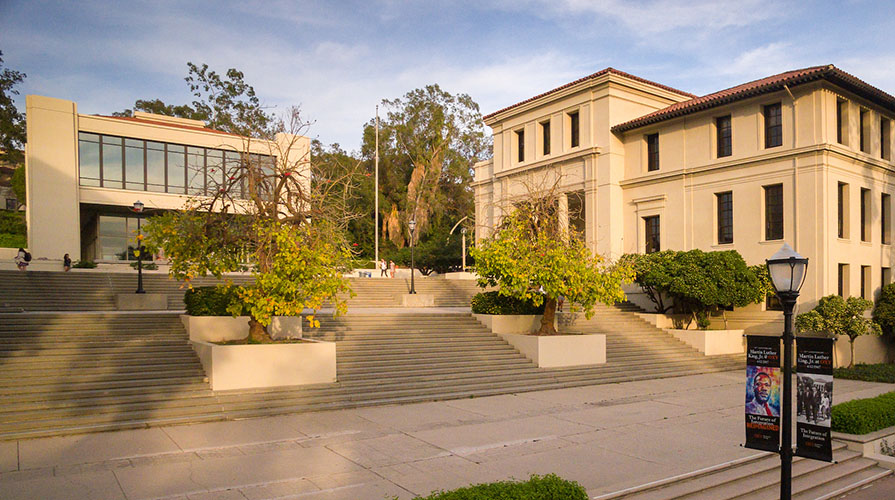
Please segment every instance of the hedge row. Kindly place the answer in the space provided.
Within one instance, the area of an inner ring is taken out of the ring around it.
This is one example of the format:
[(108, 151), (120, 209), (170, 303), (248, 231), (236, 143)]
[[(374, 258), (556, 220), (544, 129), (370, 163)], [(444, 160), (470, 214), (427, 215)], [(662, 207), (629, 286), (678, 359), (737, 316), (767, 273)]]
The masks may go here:
[(866, 364), (860, 363), (851, 368), (838, 368), (834, 370), (834, 378), (857, 380), (884, 383), (895, 383), (895, 364), (891, 363), (875, 364)]
[(834, 431), (852, 434), (865, 434), (889, 427), (895, 426), (895, 392), (891, 392), (873, 398), (856, 400), (834, 405), (832, 409), (832, 430)]
[(496, 291), (490, 291), (476, 294), (471, 301), (471, 308), (473, 313), (480, 314), (505, 315), (530, 315), (543, 314), (545, 305), (543, 301), (540, 306), (535, 306), (533, 302), (520, 300), (515, 298), (501, 295)]
[(434, 493), (426, 497), (417, 497), (413, 500), (587, 500), (588, 496), (584, 488), (576, 482), (563, 479), (553, 474), (549, 474), (543, 477), (533, 475), (528, 481), (522, 482), (505, 481), (475, 485), (445, 492)]
[(238, 295), (238, 287), (228, 286), (207, 286), (205, 287), (196, 287), (189, 290), (184, 294), (184, 301), (187, 314), (194, 316), (232, 316), (228, 310), (229, 304), (241, 302)]

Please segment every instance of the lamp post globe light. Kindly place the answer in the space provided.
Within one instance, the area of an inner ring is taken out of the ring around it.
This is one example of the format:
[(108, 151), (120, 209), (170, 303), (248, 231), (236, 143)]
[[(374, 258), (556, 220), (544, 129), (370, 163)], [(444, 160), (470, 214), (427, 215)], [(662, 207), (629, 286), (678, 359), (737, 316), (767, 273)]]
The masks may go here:
[(142, 272), (142, 253), (143, 247), (142, 242), (141, 223), (142, 213), (144, 208), (144, 204), (138, 200), (133, 205), (133, 210), (137, 215), (137, 247), (134, 253), (137, 259), (138, 281), (138, 287), (135, 293), (140, 294), (145, 294), (145, 290), (143, 289)]
[(792, 434), (791, 394), (792, 378), (792, 345), (793, 341), (792, 322), (793, 310), (806, 276), (808, 260), (793, 250), (788, 244), (784, 243), (783, 247), (767, 261), (769, 274), (777, 295), (783, 308), (784, 318), (784, 331), (783, 336), (784, 350), (782, 360), (784, 378), (781, 402), (782, 410), (782, 430), (780, 454), (781, 458), (781, 477), (780, 496), (781, 500), (791, 500)]
[(415, 231), (416, 223), (415, 219), (411, 219), (408, 224), (410, 230), (411, 242), (411, 264), (410, 268), (411, 276), (411, 287), (410, 294), (416, 294), (414, 280), (414, 235)]

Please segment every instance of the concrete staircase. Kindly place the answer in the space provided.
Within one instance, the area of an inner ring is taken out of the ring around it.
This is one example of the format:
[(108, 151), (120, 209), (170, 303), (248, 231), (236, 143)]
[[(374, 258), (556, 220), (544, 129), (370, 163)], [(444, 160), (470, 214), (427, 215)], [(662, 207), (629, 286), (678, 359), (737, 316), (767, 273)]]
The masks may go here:
[[(302, 411), (324, 408), (340, 408), (367, 405), (451, 399), (677, 376), (737, 369), (743, 366), (743, 356), (706, 357), (638, 318), (614, 308), (604, 306), (598, 311), (599, 316), (614, 319), (617, 332), (600, 329), (598, 317), (588, 321), (567, 319), (575, 330), (606, 333), (608, 362), (604, 365), (557, 369), (540, 369), (497, 336), (492, 334), (467, 313), (426, 313), (406, 314), (387, 312), (376, 314), (351, 314), (338, 318), (320, 316), (322, 325), (319, 330), (305, 332), (306, 336), (337, 342), (337, 387), (290, 388), (218, 393), (226, 412), (242, 417)], [(630, 340), (621, 330), (627, 323), (637, 326)]]
[(0, 439), (99, 431), (222, 419), (221, 408), (208, 385), (202, 368), (188, 341), (179, 318), (175, 314), (69, 313), (0, 314), (0, 408)]
[[(598, 497), (594, 500), (667, 500), (672, 499), (709, 500), (770, 500), (779, 498), (780, 478), (780, 460), (777, 454), (760, 453), (751, 457), (674, 478)], [(894, 471), (880, 467), (877, 462), (863, 457), (858, 453), (847, 449), (844, 443), (833, 441), (833, 463), (829, 463), (795, 457), (793, 462), (792, 473), (792, 499), (813, 500), (835, 498), (888, 475)]]
[[(0, 271), (0, 312), (45, 311), (115, 311), (115, 294), (135, 292), (137, 284), (137, 272), (106, 272), (98, 270), (74, 270), (68, 273), (39, 271), (8, 271)], [(350, 308), (362, 308), (397, 307), (401, 302), (400, 296), (410, 291), (410, 280), (402, 278), (388, 279), (373, 279), (351, 278), (351, 284), (356, 296), (347, 300)], [(434, 296), (436, 307), (469, 307), (471, 297), (480, 291), (473, 280), (449, 280), (441, 278), (416, 277), (415, 284), (416, 291), (421, 294), (430, 294)], [(183, 295), (186, 289), (183, 283), (170, 279), (166, 274), (145, 272), (143, 277), (144, 289), (149, 293), (167, 294), (169, 310), (183, 310)], [(210, 286), (221, 282), (213, 278), (197, 278), (191, 281), (193, 286)], [(253, 280), (247, 275), (231, 275), (227, 278), (238, 284), (248, 283)]]

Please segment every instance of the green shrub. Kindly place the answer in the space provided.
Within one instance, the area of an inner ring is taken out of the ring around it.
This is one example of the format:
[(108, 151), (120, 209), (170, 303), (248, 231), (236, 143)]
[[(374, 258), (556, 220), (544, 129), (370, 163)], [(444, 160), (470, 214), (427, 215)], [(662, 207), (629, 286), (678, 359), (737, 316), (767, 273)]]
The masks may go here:
[[(149, 261), (144, 261), (142, 267), (145, 270), (157, 270), (158, 268), (157, 264), (155, 262)], [(130, 264), (130, 265), (133, 269), (137, 269), (138, 268), (138, 264), (136, 261)]]
[(834, 378), (857, 380), (872, 382), (887, 383), (895, 383), (895, 364), (890, 363), (876, 364), (865, 364), (861, 363), (856, 365), (852, 368), (838, 368), (834, 370)]
[(88, 260), (80, 260), (75, 263), (72, 267), (77, 268), (85, 268), (92, 269), (97, 267), (97, 264), (95, 262)]
[(27, 247), (27, 237), (24, 235), (18, 234), (0, 233), (0, 247), (5, 248), (23, 248)]
[(530, 315), (543, 314), (545, 305), (544, 301), (540, 306), (536, 306), (530, 301), (524, 301), (516, 298), (501, 295), (496, 291), (489, 291), (476, 294), (471, 301), (472, 312), (478, 314), (509, 315)]
[(875, 322), (879, 324), (884, 334), (895, 337), (895, 283), (891, 283), (882, 287), (879, 297), (877, 299), (872, 312), (872, 317)]
[(184, 301), (187, 314), (194, 316), (229, 316), (233, 315), (227, 309), (232, 304), (241, 303), (238, 293), (239, 287), (222, 285), (216, 286), (196, 287), (187, 291), (184, 296)]
[(533, 474), (528, 481), (522, 482), (505, 481), (481, 484), (445, 492), (437, 492), (425, 497), (417, 497), (413, 500), (587, 500), (588, 496), (584, 488), (576, 482), (563, 479), (552, 473), (542, 477)]
[(25, 218), (25, 212), (8, 210), (0, 210), (0, 233), (4, 233), (23, 236), (27, 235), (27, 228)]
[(834, 405), (832, 409), (832, 431), (854, 434), (865, 434), (889, 427), (895, 426), (895, 392), (891, 392), (873, 398), (856, 400)]

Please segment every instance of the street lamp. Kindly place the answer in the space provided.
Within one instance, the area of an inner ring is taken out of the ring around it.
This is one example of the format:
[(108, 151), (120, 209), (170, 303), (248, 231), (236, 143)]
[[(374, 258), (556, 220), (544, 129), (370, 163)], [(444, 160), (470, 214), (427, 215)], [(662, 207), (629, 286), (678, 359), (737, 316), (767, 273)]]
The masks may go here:
[(143, 247), (142, 243), (141, 222), (141, 216), (145, 205), (139, 200), (133, 204), (133, 209), (137, 216), (137, 247), (135, 253), (137, 259), (138, 281), (138, 287), (135, 293), (140, 294), (145, 294), (145, 290), (143, 289), (142, 272), (142, 253)]
[(783, 412), (782, 416), (781, 471), (780, 500), (791, 500), (792, 437), (791, 393), (792, 377), (792, 345), (793, 341), (792, 324), (792, 314), (806, 275), (808, 260), (793, 250), (788, 244), (784, 243), (783, 247), (766, 262), (771, 280), (784, 311), (784, 332), (783, 336), (784, 350), (782, 361), (784, 378), (781, 404)]
[(414, 234), (416, 226), (416, 222), (415, 219), (411, 219), (408, 224), (410, 230), (411, 242), (411, 264), (410, 268), (411, 274), (411, 287), (410, 294), (416, 294), (414, 282)]
[(464, 226), (461, 230), (461, 234), (462, 256), (462, 271), (465, 272), (466, 270), (466, 236), (467, 230)]

